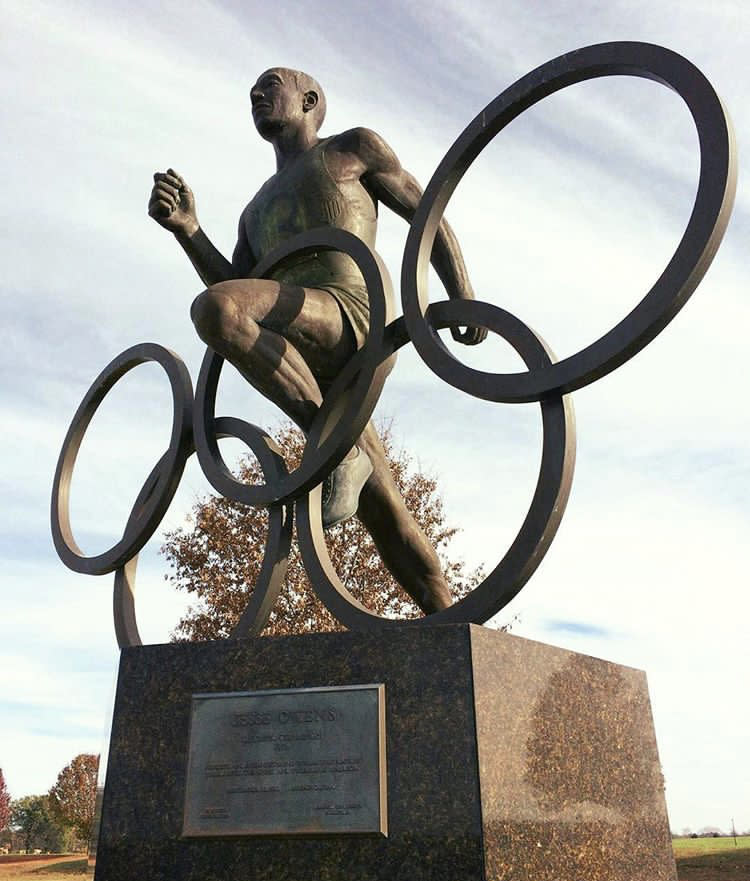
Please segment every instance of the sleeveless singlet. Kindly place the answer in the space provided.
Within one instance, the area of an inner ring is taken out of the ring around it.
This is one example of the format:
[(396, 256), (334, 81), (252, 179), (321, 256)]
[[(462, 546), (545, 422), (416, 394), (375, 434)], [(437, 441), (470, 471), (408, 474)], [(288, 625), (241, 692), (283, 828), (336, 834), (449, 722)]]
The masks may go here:
[[(252, 252), (258, 260), (292, 236), (317, 227), (328, 226), (346, 230), (369, 242), (374, 242), (377, 217), (374, 204), (359, 181), (336, 183), (326, 165), (324, 151), (329, 137), (299, 156), (288, 166), (267, 181), (248, 205), (246, 216), (246, 231)], [(346, 254), (329, 251), (316, 253), (287, 264), (271, 276), (274, 280), (305, 287), (327, 290), (337, 300), (354, 333), (358, 348), (362, 345), (369, 329), (369, 302), (363, 278), (354, 261)]]

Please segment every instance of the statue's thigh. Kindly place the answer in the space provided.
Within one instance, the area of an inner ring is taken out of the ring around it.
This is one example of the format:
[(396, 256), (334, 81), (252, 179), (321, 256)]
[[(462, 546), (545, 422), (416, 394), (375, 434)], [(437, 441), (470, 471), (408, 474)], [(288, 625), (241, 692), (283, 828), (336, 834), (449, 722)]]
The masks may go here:
[(260, 326), (279, 334), (295, 346), (316, 375), (324, 379), (331, 380), (356, 350), (356, 338), (336, 298), (328, 291), (262, 280), (254, 280), (257, 286), (254, 290), (257, 296), (254, 317)]

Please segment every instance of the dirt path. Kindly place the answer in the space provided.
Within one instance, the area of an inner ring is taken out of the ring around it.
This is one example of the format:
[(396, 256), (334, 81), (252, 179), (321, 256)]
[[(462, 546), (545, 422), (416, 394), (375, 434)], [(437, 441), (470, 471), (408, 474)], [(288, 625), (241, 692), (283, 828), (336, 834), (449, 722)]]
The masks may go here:
[[(0, 856), (0, 881), (76, 881), (76, 878), (84, 878), (85, 859), (80, 855), (36, 855), (29, 857), (22, 855)], [(750, 881), (750, 853), (746, 850), (737, 854), (714, 854), (677, 858), (677, 871), (678, 881)]]

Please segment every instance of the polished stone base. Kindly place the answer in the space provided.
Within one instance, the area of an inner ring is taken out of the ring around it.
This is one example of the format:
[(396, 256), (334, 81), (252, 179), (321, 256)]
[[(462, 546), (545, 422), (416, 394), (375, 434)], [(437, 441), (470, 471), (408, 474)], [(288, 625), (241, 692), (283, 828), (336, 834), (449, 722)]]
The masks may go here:
[[(431, 881), (675, 881), (676, 877), (645, 677), (644, 673), (470, 624), (371, 633), (346, 633), (134, 648), (122, 652), (96, 869), (97, 881)], [(182, 838), (192, 694), (369, 684), (385, 684), (388, 836), (260, 837)]]

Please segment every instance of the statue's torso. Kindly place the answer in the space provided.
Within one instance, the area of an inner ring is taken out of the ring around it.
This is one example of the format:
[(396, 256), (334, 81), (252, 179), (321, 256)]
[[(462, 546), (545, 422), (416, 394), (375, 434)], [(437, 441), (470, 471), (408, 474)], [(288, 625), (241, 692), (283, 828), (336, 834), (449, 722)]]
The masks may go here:
[[(325, 149), (331, 139), (325, 139), (298, 157), (266, 182), (251, 201), (243, 215), (246, 235), (254, 257), (260, 259), (286, 240), (302, 232), (318, 227), (333, 227), (350, 231), (374, 248), (377, 216), (374, 201), (358, 178), (335, 181), (326, 164)], [(309, 287), (333, 284), (343, 286), (362, 286), (362, 277), (351, 258), (336, 252), (321, 252), (293, 262), (273, 276), (277, 280)]]

